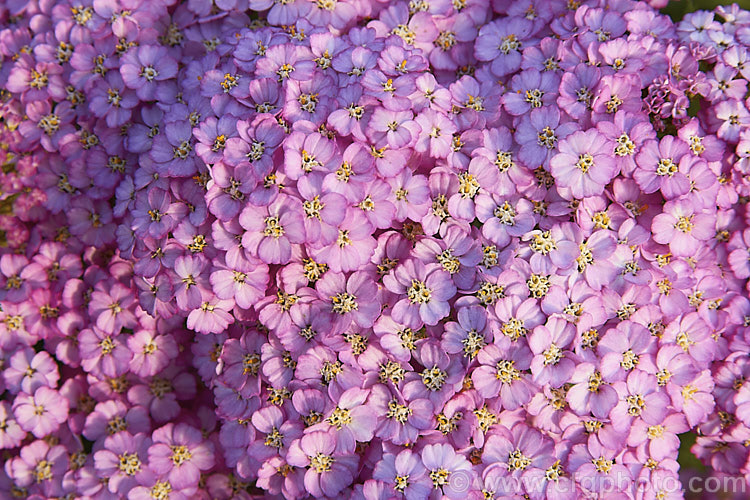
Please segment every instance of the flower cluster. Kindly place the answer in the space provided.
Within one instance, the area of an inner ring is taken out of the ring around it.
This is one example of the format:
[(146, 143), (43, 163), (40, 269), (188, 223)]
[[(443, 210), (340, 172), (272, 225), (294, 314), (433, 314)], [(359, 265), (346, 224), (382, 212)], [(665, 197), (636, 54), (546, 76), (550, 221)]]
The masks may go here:
[(682, 432), (699, 433), (693, 452), (718, 475), (750, 476), (750, 300), (747, 293), (750, 274), (750, 99), (750, 13), (735, 6), (690, 14), (676, 24), (646, 3), (629, 0), (313, 0), (30, 0), (0, 2), (0, 237), (0, 446), (6, 459), (0, 473), (0, 496), (17, 498), (154, 499), (284, 497), (383, 499), (494, 498), (571, 499), (598, 493), (614, 498), (681, 498), (677, 457)]

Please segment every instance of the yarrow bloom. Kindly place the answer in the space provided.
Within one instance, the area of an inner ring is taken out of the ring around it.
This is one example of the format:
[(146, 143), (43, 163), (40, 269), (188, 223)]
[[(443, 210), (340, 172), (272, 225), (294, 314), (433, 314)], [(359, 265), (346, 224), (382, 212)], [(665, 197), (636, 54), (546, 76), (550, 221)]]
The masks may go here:
[(168, 479), (170, 485), (178, 489), (196, 485), (199, 478), (200, 471), (209, 469), (214, 465), (213, 447), (212, 443), (203, 441), (199, 430), (184, 424), (169, 424), (153, 432), (153, 444), (149, 449), (148, 454), (149, 466), (155, 473), (163, 475)]
[(439, 266), (435, 264), (426, 265), (419, 260), (412, 259), (401, 264), (384, 278), (384, 283), (389, 291), (400, 296), (399, 300), (393, 307), (392, 315), (395, 320), (414, 329), (420, 328), (423, 324), (434, 325), (441, 319), (448, 315), (449, 311), (448, 301), (455, 293), (455, 287), (445, 271)]
[(68, 413), (68, 405), (66, 400), (56, 391), (47, 387), (40, 387), (32, 394), (22, 393), (16, 396), (13, 405), (13, 414), (22, 429), (39, 438), (43, 437), (57, 430), (66, 420)]
[(582, 198), (601, 194), (606, 186), (618, 173), (617, 165), (611, 156), (612, 146), (606, 138), (594, 129), (573, 133), (559, 144), (559, 153), (550, 160), (550, 171), (559, 186), (569, 189), (570, 197)]
[(5, 467), (0, 472), (0, 498), (250, 499), (255, 497), (386, 499), (489, 498), (568, 499), (587, 497), (682, 499), (686, 452), (706, 465), (706, 487), (750, 477), (750, 299), (750, 210), (750, 99), (750, 14), (736, 5), (689, 13), (676, 21), (659, 11), (667, 1), (306, 0), (54, 0), (41, 2), (7, 1), (0, 6), (0, 440)]
[(315, 431), (304, 436), (292, 444), (287, 459), (291, 465), (307, 468), (304, 479), (305, 488), (311, 494), (317, 496), (334, 496), (344, 489), (353, 476), (354, 469), (358, 463), (358, 457), (348, 454), (339, 454), (334, 452), (336, 441), (327, 433), (323, 431)]

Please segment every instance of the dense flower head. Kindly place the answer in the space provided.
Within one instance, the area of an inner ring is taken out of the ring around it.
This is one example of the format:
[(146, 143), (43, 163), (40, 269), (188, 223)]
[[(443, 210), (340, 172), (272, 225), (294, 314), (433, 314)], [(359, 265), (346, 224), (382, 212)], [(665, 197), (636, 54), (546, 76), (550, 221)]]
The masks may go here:
[(717, 475), (750, 481), (750, 228), (750, 99), (750, 13), (735, 6), (688, 14), (677, 23), (658, 11), (667, 0), (504, 1), (494, 0), (212, 0), (92, 0), (47, 2), (10, 0), (0, 5), (0, 451), (0, 498), (180, 499), (323, 498), (389, 499), (490, 498), (568, 499), (610, 495), (614, 498), (683, 498), (680, 476), (681, 434), (698, 435), (691, 452)]

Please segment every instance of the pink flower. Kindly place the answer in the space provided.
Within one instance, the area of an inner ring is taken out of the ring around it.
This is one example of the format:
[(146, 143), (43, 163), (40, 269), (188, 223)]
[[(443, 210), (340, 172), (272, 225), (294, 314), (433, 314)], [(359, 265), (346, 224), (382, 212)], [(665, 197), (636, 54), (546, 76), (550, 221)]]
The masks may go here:
[(715, 219), (712, 215), (694, 207), (688, 200), (681, 199), (667, 202), (664, 206), (664, 212), (654, 217), (652, 224), (653, 238), (658, 243), (668, 244), (672, 253), (679, 256), (686, 256), (695, 255), (703, 241), (709, 240), (716, 234)]
[(179, 489), (197, 485), (201, 471), (209, 470), (214, 464), (213, 443), (203, 440), (199, 430), (184, 423), (176, 424), (170, 423), (152, 432), (153, 444), (148, 450), (148, 458), (149, 468), (157, 474), (162, 475), (175, 487)]
[(550, 171), (559, 186), (569, 189), (569, 195), (562, 193), (566, 198), (582, 198), (601, 194), (605, 186), (618, 174), (618, 167), (611, 156), (613, 146), (606, 137), (593, 128), (588, 130), (575, 132), (565, 138), (559, 145), (559, 153), (550, 160)]
[(57, 391), (46, 386), (42, 386), (35, 390), (33, 394), (21, 393), (16, 396), (13, 403), (13, 413), (20, 427), (24, 430), (30, 432), (36, 437), (41, 438), (57, 430), (68, 418), (68, 402)]
[(414, 329), (420, 328), (422, 324), (434, 325), (449, 313), (448, 301), (455, 295), (456, 289), (449, 276), (441, 267), (436, 264), (425, 265), (420, 260), (410, 259), (396, 268), (383, 278), (385, 286), (390, 292), (399, 294), (400, 298), (393, 308), (392, 315), (395, 320)]
[(293, 443), (287, 455), (287, 460), (291, 465), (307, 468), (304, 479), (305, 491), (315, 496), (324, 496), (334, 497), (350, 483), (359, 460), (356, 455), (335, 453), (336, 441), (328, 432), (316, 431), (305, 435)]
[(494, 344), (490, 344), (480, 351), (476, 360), (481, 364), (472, 372), (472, 380), (479, 395), (487, 399), (499, 396), (505, 409), (513, 410), (529, 402), (535, 389), (526, 372), (531, 365), (532, 355), (528, 348), (518, 343), (512, 345), (509, 339), (503, 338)]

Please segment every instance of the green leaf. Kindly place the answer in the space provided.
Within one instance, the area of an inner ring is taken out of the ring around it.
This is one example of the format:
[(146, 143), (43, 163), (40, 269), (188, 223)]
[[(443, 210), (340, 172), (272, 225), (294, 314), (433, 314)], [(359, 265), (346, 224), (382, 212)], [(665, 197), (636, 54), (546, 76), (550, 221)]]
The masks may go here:
[(680, 465), (681, 469), (687, 469), (698, 472), (705, 473), (706, 469), (705, 465), (691, 452), (691, 447), (695, 444), (697, 436), (696, 432), (687, 432), (677, 436), (680, 438), (680, 446), (678, 456), (678, 462)]

